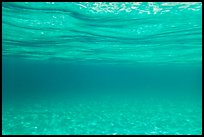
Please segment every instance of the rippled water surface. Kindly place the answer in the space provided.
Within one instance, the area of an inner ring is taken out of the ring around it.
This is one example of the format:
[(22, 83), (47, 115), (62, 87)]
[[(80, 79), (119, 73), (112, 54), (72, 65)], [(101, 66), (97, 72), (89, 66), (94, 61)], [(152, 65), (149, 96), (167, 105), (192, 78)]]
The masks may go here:
[(96, 63), (114, 63), (122, 61), (126, 63), (147, 62), (167, 63), (171, 62), (176, 63), (201, 63), (201, 36), (202, 27), (201, 23), (202, 9), (202, 3), (144, 3), (90, 3), (52, 3), (3, 3), (3, 56), (8, 57), (13, 57), (24, 58), (34, 60), (58, 60), (78, 62), (83, 62), (88, 61)]
[(202, 35), (202, 3), (198, 2), (66, 2), (2, 2), (2, 48), (3, 68), (2, 75), (3, 95), (2, 130), (3, 134), (110, 134), (198, 134), (202, 134)]

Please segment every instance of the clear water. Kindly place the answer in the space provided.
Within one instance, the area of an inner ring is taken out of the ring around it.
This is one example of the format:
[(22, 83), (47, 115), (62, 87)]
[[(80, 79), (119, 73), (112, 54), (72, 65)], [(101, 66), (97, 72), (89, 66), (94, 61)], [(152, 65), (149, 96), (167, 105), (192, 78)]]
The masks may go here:
[(2, 130), (3, 135), (14, 134), (31, 134), (35, 135), (42, 134), (111, 134), (115, 135), (136, 134), (170, 134), (174, 135), (181, 134), (202, 134), (202, 10), (202, 3), (196, 2), (184, 2), (180, 3), (164, 2), (119, 2), (99, 2), (95, 3), (87, 2), (72, 2), (68, 3), (52, 2), (2, 2), (2, 43), (3, 73), (2, 84), (3, 97)]

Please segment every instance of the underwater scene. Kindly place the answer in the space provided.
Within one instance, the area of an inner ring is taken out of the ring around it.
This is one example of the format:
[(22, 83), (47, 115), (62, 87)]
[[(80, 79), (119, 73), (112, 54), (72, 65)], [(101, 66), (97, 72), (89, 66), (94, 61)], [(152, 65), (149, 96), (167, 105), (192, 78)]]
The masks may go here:
[(202, 135), (202, 2), (197, 2), (2, 2), (2, 135), (9, 135)]

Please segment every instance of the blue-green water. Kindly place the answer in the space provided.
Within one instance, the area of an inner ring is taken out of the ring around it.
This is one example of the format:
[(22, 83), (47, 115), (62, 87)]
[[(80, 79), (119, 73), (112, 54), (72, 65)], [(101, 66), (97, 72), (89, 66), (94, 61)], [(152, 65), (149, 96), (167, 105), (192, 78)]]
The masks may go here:
[(150, 134), (202, 134), (202, 3), (196, 2), (184, 2), (180, 3), (164, 2), (119, 2), (98, 2), (94, 3), (88, 2), (72, 2), (68, 3), (54, 2), (2, 2), (2, 9), (2, 69), (2, 85), (3, 97), (2, 134), (81, 134), (110, 134), (117, 135), (134, 134), (139, 135)]

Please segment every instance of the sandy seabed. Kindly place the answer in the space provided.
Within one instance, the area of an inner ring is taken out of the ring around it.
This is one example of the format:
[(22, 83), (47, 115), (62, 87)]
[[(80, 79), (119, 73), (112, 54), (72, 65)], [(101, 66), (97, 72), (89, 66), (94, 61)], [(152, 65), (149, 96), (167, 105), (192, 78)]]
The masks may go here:
[(200, 103), (194, 103), (186, 101), (176, 101), (174, 102), (166, 100), (142, 100), (114, 102), (102, 100), (90, 101), (81, 100), (76, 102), (72, 101), (53, 103), (55, 102), (42, 102), (30, 104), (28, 103), (7, 107), (3, 107), (3, 135), (16, 134), (49, 135), (53, 134), (58, 135), (64, 134), (68, 135), (73, 134), (84, 134), (82, 135), (91, 134), (106, 134), (117, 135), (138, 134), (142, 135), (147, 134), (169, 134), (173, 135), (178, 134), (202, 134), (202, 108)]

